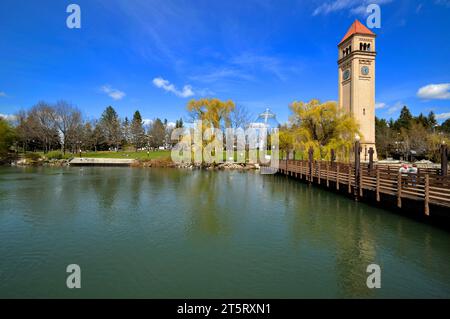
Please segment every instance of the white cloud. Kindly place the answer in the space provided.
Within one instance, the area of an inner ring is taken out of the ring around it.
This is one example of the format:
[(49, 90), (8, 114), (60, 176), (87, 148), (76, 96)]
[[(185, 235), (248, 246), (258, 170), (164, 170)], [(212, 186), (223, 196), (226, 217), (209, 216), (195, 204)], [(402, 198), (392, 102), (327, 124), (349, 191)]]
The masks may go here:
[(8, 121), (12, 121), (16, 120), (16, 116), (15, 115), (7, 114), (1, 114), (0, 112), (0, 118), (2, 118)]
[(0, 92), (0, 97), (6, 97), (7, 96), (5, 92)]
[(388, 105), (385, 103), (379, 102), (381, 103), (376, 103), (375, 105), (375, 109), (382, 109), (386, 107)]
[(203, 89), (196, 90), (196, 92), (197, 94), (203, 97), (207, 96), (211, 96), (215, 95), (215, 92), (207, 88)]
[(375, 105), (375, 109), (380, 111), (388, 115), (392, 115), (397, 112), (401, 110), (405, 104), (401, 101), (399, 101), (392, 105), (382, 102), (377, 102)]
[(417, 95), (419, 98), (426, 99), (439, 99), (443, 100), (450, 99), (450, 83), (444, 83), (442, 84), (430, 84), (423, 87), (418, 90)]
[(323, 3), (314, 10), (313, 16), (322, 15), (327, 15), (331, 13), (346, 10), (355, 15), (363, 15), (367, 14), (366, 9), (369, 4), (386, 4), (392, 2), (392, 0), (336, 0), (324, 3)]
[(105, 93), (113, 99), (115, 100), (119, 100), (123, 99), (126, 95), (125, 92), (115, 89), (108, 85), (104, 85), (101, 89), (103, 93)]
[[(144, 126), (149, 126), (153, 124), (154, 122), (154, 120), (150, 119), (143, 119), (142, 121)], [(169, 128), (174, 128), (176, 125), (176, 123), (174, 122), (168, 122), (167, 125)]]
[(153, 120), (149, 119), (143, 119), (142, 121), (145, 126), (151, 125), (153, 122)]
[(435, 0), (435, 3), (439, 5), (443, 5), (449, 8), (450, 8), (450, 0)]
[(392, 107), (391, 105), (387, 110), (387, 114), (390, 115), (391, 115), (399, 111), (403, 108), (404, 104), (405, 103), (399, 102), (395, 103)]
[(158, 77), (153, 79), (153, 83), (155, 86), (164, 90), (172, 93), (179, 97), (186, 98), (195, 95), (190, 85), (185, 85), (181, 91), (179, 90), (172, 84), (167, 80), (166, 80), (161, 77)]
[(435, 116), (437, 120), (445, 120), (450, 118), (450, 112), (446, 113), (436, 114)]

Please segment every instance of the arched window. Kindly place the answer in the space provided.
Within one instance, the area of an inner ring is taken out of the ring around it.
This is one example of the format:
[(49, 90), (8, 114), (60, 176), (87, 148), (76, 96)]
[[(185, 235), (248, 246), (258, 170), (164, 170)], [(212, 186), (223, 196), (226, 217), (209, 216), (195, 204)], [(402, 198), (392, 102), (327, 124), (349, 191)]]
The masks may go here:
[(363, 49), (363, 43), (360, 43), (360, 51), (364, 50)]
[(366, 110), (367, 109), (363, 108), (363, 115), (366, 115)]
[(349, 51), (351, 54), (352, 49), (351, 44), (349, 47)]
[(372, 50), (370, 48), (370, 44), (371, 43), (367, 44), (367, 51), (368, 51)]

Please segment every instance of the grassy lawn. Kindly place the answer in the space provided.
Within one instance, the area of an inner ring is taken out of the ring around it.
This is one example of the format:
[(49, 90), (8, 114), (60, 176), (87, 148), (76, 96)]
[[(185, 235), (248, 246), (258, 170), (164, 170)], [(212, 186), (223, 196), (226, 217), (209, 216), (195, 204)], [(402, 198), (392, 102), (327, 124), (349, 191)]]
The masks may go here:
[(120, 152), (102, 151), (96, 152), (82, 153), (82, 157), (89, 158), (109, 158), (132, 159), (138, 159), (142, 160), (149, 159), (154, 159), (165, 158), (170, 157), (171, 151), (167, 150), (158, 150), (156, 151), (150, 151), (148, 155), (146, 151), (136, 152), (126, 152), (118, 151)]
[[(109, 158), (132, 159), (138, 159), (142, 160), (151, 159), (155, 159), (170, 158), (171, 152), (170, 150), (159, 150), (155, 151), (150, 151), (148, 155), (146, 151), (137, 152), (129, 151), (121, 151), (117, 152), (111, 151), (107, 151), (89, 152), (87, 153), (83, 152), (81, 156), (85, 158)], [(79, 157), (79, 153), (75, 154), (68, 152), (64, 155), (59, 151), (54, 151), (46, 154), (42, 152), (38, 152), (34, 153), (30, 152), (27, 153), (26, 157), (32, 157), (33, 154), (38, 155), (41, 157), (51, 157), (52, 154), (58, 154), (64, 159), (68, 159), (76, 157)]]
[[(117, 152), (111, 151), (85, 152), (81, 153), (81, 157), (86, 158), (106, 158), (129, 159), (145, 160), (158, 159), (163, 159), (171, 157), (171, 150), (157, 150), (155, 151), (150, 151), (148, 155), (146, 151), (134, 152), (136, 151), (121, 151)], [(52, 155), (59, 154), (60, 158), (68, 159), (80, 156), (79, 153), (75, 154), (68, 152), (63, 156), (60, 151), (54, 151), (46, 154), (42, 152), (38, 152), (34, 153), (29, 152), (27, 156), (30, 156), (34, 154), (41, 156), (39, 157), (58, 158), (50, 156)], [(227, 153), (225, 150), (223, 153), (223, 160), (226, 161), (227, 159)], [(237, 153), (238, 152), (234, 151), (234, 160), (237, 161)], [(248, 150), (246, 153), (246, 160), (249, 156)], [(266, 153), (269, 155), (271, 153), (270, 150)], [(193, 154), (191, 158), (194, 158)]]

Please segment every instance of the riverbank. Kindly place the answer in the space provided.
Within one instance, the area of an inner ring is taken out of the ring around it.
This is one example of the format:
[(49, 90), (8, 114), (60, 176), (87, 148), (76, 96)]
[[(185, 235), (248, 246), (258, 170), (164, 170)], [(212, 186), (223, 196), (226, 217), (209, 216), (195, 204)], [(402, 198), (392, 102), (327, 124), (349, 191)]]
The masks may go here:
[(241, 163), (231, 163), (209, 164), (203, 163), (199, 164), (195, 163), (188, 163), (178, 164), (173, 162), (170, 158), (143, 159), (138, 159), (98, 158), (82, 158), (60, 159), (52, 159), (38, 158), (34, 159), (24, 158), (12, 162), (10, 166), (27, 167), (31, 166), (34, 167), (38, 166), (49, 167), (84, 166), (127, 166), (137, 168), (172, 168), (196, 170), (196, 169), (213, 170), (255, 170), (259, 169), (259, 164)]

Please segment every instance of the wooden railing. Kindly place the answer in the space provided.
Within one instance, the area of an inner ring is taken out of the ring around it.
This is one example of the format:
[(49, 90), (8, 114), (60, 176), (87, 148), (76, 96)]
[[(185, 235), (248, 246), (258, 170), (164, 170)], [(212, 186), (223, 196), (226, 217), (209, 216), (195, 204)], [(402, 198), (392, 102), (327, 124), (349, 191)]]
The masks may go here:
[(334, 187), (338, 190), (345, 190), (356, 197), (363, 197), (366, 192), (374, 192), (377, 201), (381, 201), (381, 196), (384, 194), (393, 196), (397, 198), (397, 206), (402, 208), (402, 199), (408, 199), (415, 200), (423, 203), (424, 211), (426, 215), (430, 215), (430, 204), (450, 207), (450, 176), (440, 176), (441, 170), (432, 168), (418, 168), (417, 173), (403, 173), (399, 172), (399, 166), (380, 165), (373, 165), (373, 169), (367, 164), (361, 163), (357, 173), (354, 165), (334, 162), (320, 161), (288, 160), (280, 160), (279, 167), (279, 172), (302, 179), (311, 183)]

